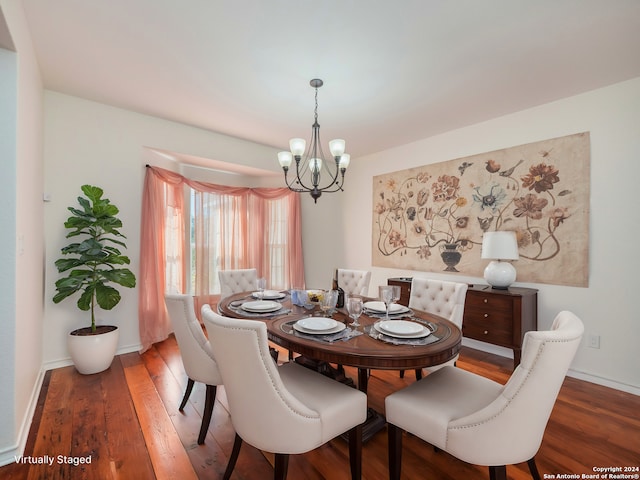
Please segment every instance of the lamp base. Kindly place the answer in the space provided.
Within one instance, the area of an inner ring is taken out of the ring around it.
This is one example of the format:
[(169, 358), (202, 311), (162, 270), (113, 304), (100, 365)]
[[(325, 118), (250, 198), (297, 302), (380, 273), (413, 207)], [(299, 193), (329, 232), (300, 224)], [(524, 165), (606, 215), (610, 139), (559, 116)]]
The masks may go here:
[(491, 261), (484, 270), (484, 277), (488, 284), (492, 286), (493, 288), (505, 290), (516, 280), (516, 271), (511, 263), (502, 261)]

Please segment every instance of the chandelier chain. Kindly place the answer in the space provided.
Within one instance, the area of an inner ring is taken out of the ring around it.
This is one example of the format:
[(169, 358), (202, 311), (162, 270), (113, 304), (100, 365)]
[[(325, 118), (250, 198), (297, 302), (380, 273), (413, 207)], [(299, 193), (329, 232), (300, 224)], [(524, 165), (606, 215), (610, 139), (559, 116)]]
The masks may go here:
[(317, 125), (318, 113), (318, 87), (315, 87), (315, 101), (314, 120)]

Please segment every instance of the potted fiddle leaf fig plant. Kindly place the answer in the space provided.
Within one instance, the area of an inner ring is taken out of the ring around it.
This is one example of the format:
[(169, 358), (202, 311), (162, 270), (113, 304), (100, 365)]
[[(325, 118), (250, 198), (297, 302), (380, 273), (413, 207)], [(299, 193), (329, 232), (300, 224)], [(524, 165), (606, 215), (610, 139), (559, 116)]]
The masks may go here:
[(57, 303), (78, 293), (77, 306), (81, 311), (90, 312), (90, 325), (70, 332), (68, 339), (68, 348), (77, 370), (83, 374), (97, 373), (107, 369), (111, 364), (117, 348), (118, 338), (118, 327), (113, 325), (96, 325), (96, 309), (111, 310), (121, 301), (121, 295), (114, 285), (130, 288), (136, 287), (136, 278), (132, 271), (122, 266), (130, 264), (130, 259), (121, 252), (121, 248), (126, 250), (125, 237), (120, 231), (123, 222), (116, 217), (120, 210), (103, 196), (103, 190), (97, 186), (83, 185), (81, 188), (84, 195), (77, 198), (80, 207), (67, 207), (71, 214), (64, 224), (65, 228), (70, 230), (65, 237), (72, 241), (61, 249), (62, 257), (55, 262), (58, 272), (67, 274), (56, 281), (56, 292), (52, 302)]

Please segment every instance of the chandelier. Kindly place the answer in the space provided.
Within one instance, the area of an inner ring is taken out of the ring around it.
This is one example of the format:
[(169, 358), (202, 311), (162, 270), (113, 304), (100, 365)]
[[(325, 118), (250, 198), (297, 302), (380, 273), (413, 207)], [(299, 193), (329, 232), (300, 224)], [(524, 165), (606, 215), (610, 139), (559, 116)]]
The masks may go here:
[[(314, 121), (312, 128), (311, 145), (304, 158), (306, 143), (304, 139), (294, 138), (289, 141), (290, 152), (284, 151), (278, 153), (278, 160), (284, 172), (285, 182), (290, 190), (298, 192), (309, 192), (316, 204), (323, 191), (329, 193), (343, 190), (344, 176), (350, 161), (350, 155), (345, 153), (345, 142), (342, 138), (329, 141), (329, 148), (335, 164), (331, 166), (331, 162), (325, 161), (320, 142), (320, 126), (318, 122), (318, 89), (323, 85), (323, 81), (319, 79), (311, 79), (310, 84), (315, 90), (315, 100)], [(288, 170), (295, 158), (295, 179), (291, 182), (288, 177)], [(322, 173), (326, 173), (329, 177), (324, 186), (320, 186)]]

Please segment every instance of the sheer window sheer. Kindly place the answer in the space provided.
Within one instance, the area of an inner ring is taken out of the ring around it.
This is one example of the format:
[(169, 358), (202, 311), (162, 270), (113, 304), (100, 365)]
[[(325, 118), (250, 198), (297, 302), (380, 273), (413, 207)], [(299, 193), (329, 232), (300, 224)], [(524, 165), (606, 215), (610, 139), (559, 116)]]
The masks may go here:
[[(190, 180), (174, 172), (155, 167), (148, 167), (146, 172), (142, 214), (140, 296), (139, 321), (142, 352), (154, 343), (165, 339), (171, 330), (164, 302), (164, 291), (183, 293), (187, 290), (186, 277), (189, 257), (191, 261), (191, 284), (198, 313), (202, 304), (217, 302), (220, 290), (217, 273), (219, 269), (256, 268), (259, 275), (268, 278), (269, 288), (284, 289), (293, 286), (304, 288), (304, 268), (302, 252), (300, 202), (299, 195), (285, 188), (247, 188), (222, 186)], [(191, 189), (191, 244), (188, 248), (184, 243), (187, 218), (184, 205), (184, 195), (187, 188)]]

